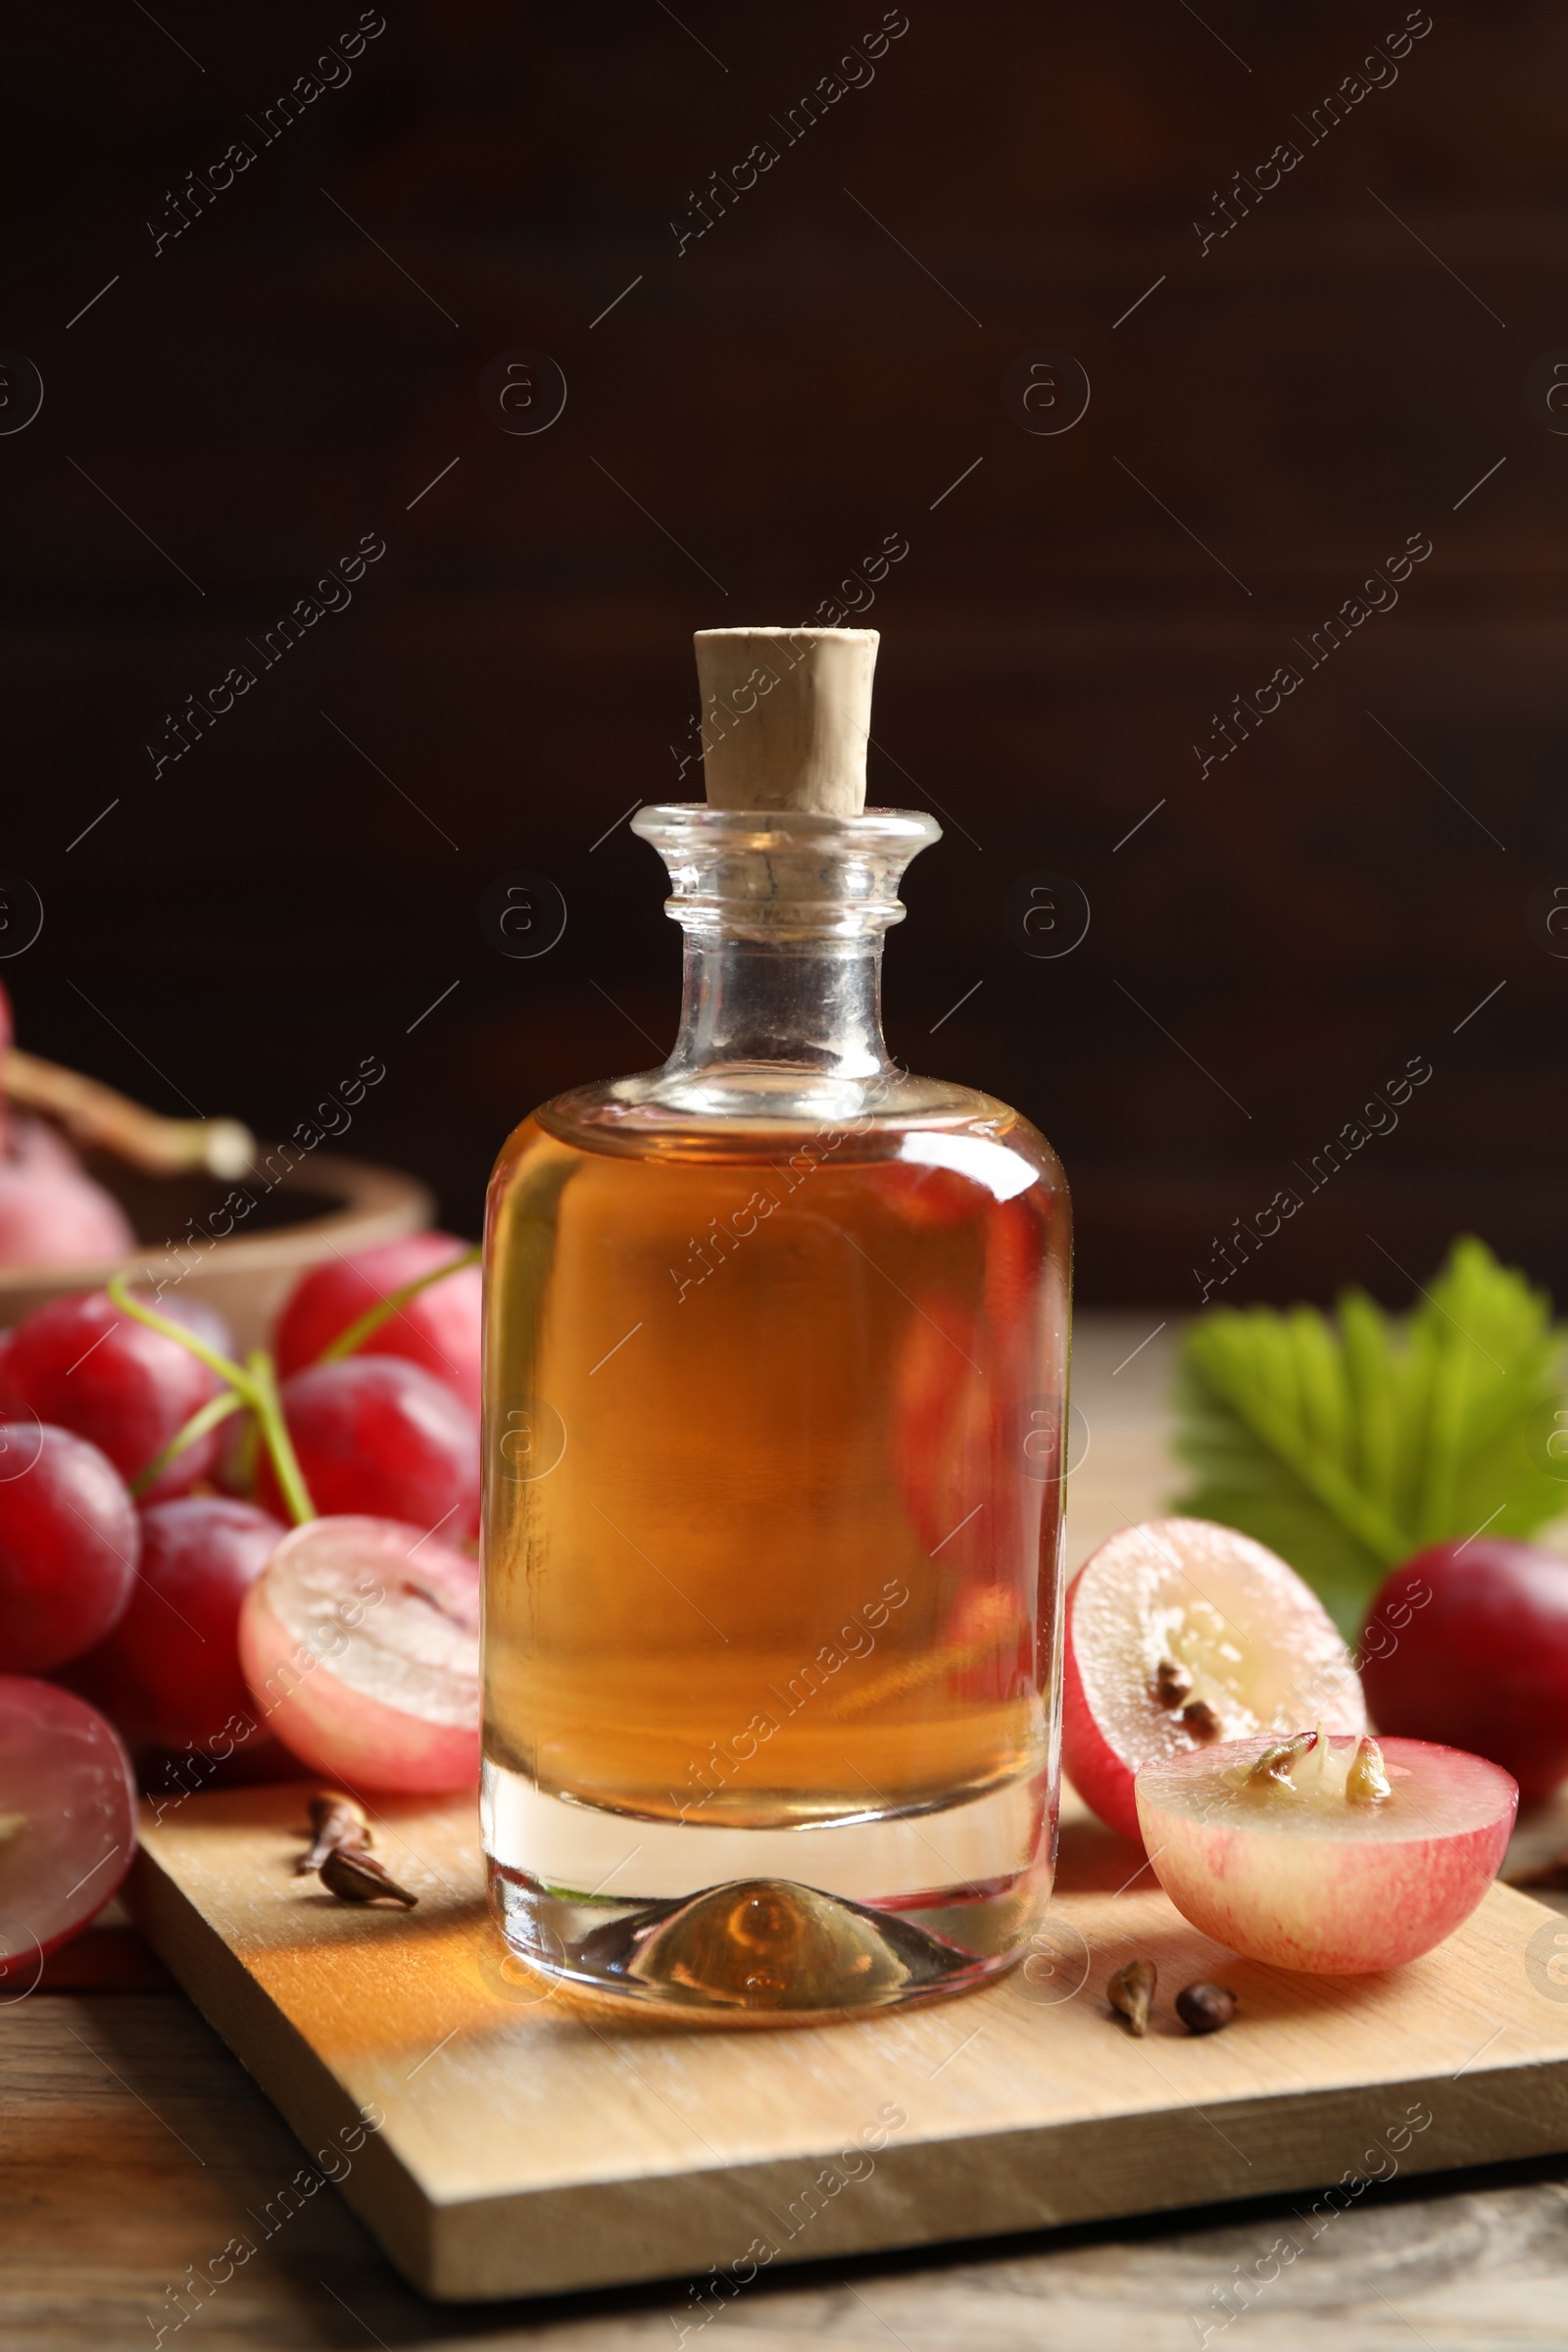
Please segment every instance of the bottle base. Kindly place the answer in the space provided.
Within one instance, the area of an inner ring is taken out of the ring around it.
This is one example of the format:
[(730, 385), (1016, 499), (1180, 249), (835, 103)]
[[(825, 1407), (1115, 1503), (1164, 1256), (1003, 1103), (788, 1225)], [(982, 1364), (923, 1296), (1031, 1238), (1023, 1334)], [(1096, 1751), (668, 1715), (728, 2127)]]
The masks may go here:
[(1051, 1814), (1042, 1778), (946, 1807), (777, 1828), (736, 1828), (651, 1820), (553, 1797), (515, 1771), (486, 1763), (481, 1803), (491, 1900), (508, 1944), (533, 1971), (587, 1990), (716, 2023), (805, 2023), (967, 1990), (1007, 1969), (1026, 1950), (1050, 1888)]

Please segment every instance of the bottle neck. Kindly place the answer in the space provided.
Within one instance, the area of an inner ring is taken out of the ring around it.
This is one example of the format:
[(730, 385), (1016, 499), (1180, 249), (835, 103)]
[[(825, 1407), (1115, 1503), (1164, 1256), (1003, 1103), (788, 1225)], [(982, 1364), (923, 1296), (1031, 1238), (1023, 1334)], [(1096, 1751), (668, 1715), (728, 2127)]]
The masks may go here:
[(672, 1081), (742, 1065), (777, 1070), (799, 1070), (849, 1081), (887, 1078), (896, 1070), (883, 1040), (880, 998), (883, 938), (880, 930), (853, 937), (758, 939), (706, 928), (686, 931), (680, 1030), (663, 1074)]
[(672, 880), (668, 911), (685, 931), (683, 1012), (676, 1048), (662, 1070), (619, 1083), (613, 1101), (651, 1116), (789, 1120), (856, 1117), (874, 1107), (902, 1078), (883, 1042), (880, 1009), (881, 952), (885, 930), (902, 916), (897, 885), (911, 857), (940, 834), (933, 819), (915, 812), (877, 810), (843, 818), (812, 811), (713, 808), (693, 803), (644, 807), (632, 826), (662, 852)]

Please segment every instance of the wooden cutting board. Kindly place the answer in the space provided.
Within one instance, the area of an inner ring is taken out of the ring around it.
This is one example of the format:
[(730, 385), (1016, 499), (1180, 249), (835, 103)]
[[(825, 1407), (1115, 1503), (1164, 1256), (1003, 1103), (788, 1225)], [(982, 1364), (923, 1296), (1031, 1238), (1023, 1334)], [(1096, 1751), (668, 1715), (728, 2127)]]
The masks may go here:
[[(497, 2298), (718, 2271), (705, 2301), (672, 2289), (679, 2327), (712, 2316), (762, 2267), (1294, 2190), (1314, 2232), (1374, 2180), (1568, 2149), (1568, 1919), (1501, 1886), (1440, 1952), (1381, 1979), (1314, 1980), (1274, 1973), (1222, 1952), (1179, 1919), (1128, 1847), (1079, 1813), (1064, 1822), (1061, 1878), (1039, 1950), (1023, 1971), (979, 1992), (848, 2025), (771, 2031), (680, 2029), (548, 1988), (508, 1957), (486, 1913), (473, 1803), (385, 1804), (377, 1850), (420, 1899), (416, 1911), (348, 1908), (293, 1873), (306, 1791), (299, 1786), (198, 1795), (145, 1825), (130, 1903), (144, 1934), (301, 2136), (302, 2156), (288, 2212), (332, 2179), (394, 2261), (428, 2295)], [(1106, 1977), (1136, 1952), (1157, 1963), (1156, 2027), (1134, 2040), (1104, 2005)], [(1193, 2040), (1172, 2020), (1172, 1994), (1199, 1977), (1217, 1978), (1239, 1993), (1239, 2020), (1221, 2035)], [(255, 2219), (258, 2242), (283, 2220), (270, 2206)]]

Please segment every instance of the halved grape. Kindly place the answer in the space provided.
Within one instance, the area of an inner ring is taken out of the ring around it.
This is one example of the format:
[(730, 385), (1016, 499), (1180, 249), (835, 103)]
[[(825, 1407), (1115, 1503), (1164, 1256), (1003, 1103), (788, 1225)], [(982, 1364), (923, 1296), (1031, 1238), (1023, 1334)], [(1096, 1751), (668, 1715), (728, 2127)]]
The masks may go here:
[(1132, 1840), (1140, 1836), (1132, 1777), (1141, 1764), (1269, 1730), (1297, 1730), (1320, 1722), (1333, 1733), (1363, 1732), (1367, 1714), (1358, 1676), (1326, 1610), (1297, 1573), (1260, 1544), (1227, 1527), (1174, 1517), (1120, 1529), (1082, 1566), (1067, 1593), (1062, 1763), (1082, 1797), (1102, 1820)]
[(240, 1620), (240, 1655), (259, 1720), (304, 1761), (353, 1788), (446, 1791), (474, 1786), (479, 1772), (479, 1571), (476, 1563), (413, 1526), (367, 1515), (317, 1518), (288, 1534), (246, 1597)]
[(1304, 1734), (1287, 1741), (1253, 1739), (1145, 1764), (1136, 1777), (1138, 1810), (1153, 1872), (1179, 1911), (1205, 1935), (1250, 1958), (1307, 1973), (1361, 1974), (1400, 1965), (1432, 1949), (1475, 1910), (1502, 1861), (1518, 1805), (1512, 1777), (1477, 1756), (1420, 1741)]

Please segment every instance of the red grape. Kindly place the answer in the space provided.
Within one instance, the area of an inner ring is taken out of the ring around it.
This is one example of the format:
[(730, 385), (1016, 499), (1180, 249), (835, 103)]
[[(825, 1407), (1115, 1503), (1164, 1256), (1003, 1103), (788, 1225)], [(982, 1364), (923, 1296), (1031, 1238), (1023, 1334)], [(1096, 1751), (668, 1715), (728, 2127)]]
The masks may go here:
[[(450, 1543), (476, 1530), (480, 1475), (478, 1422), (448, 1388), (418, 1367), (398, 1357), (357, 1355), (298, 1371), (281, 1385), (284, 1415), (311, 1499), (322, 1514), (361, 1514), (412, 1523), (421, 1530), (441, 1528)], [(257, 1496), (265, 1508), (284, 1512), (270, 1458), (264, 1447), (258, 1459)]]
[(135, 1788), (127, 1756), (112, 1726), (84, 1699), (45, 1682), (0, 1675), (0, 1979), (18, 1982), (23, 1992), (32, 1989), (45, 1955), (91, 1920), (122, 1883), (134, 1851)]
[(1513, 1774), (1526, 1803), (1547, 1795), (1568, 1774), (1568, 1558), (1506, 1538), (1472, 1538), (1460, 1544), (1442, 1544), (1408, 1560), (1386, 1581), (1374, 1601), (1362, 1640), (1362, 1672), (1369, 1705), (1380, 1730), (1470, 1749)]
[[(150, 1298), (147, 1302), (158, 1312), (181, 1325), (210, 1349), (232, 1360), (237, 1360), (234, 1338), (225, 1319), (209, 1301), (194, 1293), (178, 1290), (162, 1297)], [(141, 1298), (142, 1294), (132, 1291), (131, 1296)]]
[(53, 1174), (78, 1178), (85, 1174), (76, 1152), (65, 1136), (45, 1119), (14, 1110), (7, 1112), (6, 1148), (11, 1165), (29, 1175)]
[[(0, 1265), (80, 1265), (96, 1260), (121, 1258), (135, 1248), (135, 1234), (116, 1200), (81, 1170), (69, 1145), (44, 1121), (10, 1111), (0, 1093)], [(10, 1001), (0, 987), (0, 1063), (13, 1036)]]
[(136, 1236), (116, 1200), (102, 1187), (84, 1175), (66, 1174), (51, 1168), (0, 1164), (0, 1265), (84, 1267), (99, 1261), (120, 1259), (135, 1249)]
[(93, 1445), (65, 1430), (28, 1421), (0, 1423), (0, 1670), (37, 1671), (66, 1663), (99, 1641), (124, 1613), (134, 1583), (140, 1544), (139, 1519), (123, 1482), (112, 1462)]
[[(304, 1274), (283, 1308), (274, 1333), (278, 1370), (283, 1377), (316, 1361), (334, 1339), (397, 1289), (460, 1255), (466, 1246), (448, 1234), (422, 1233), (322, 1263)], [(414, 1362), (455, 1390), (476, 1415), (479, 1411), (481, 1273), (477, 1265), (465, 1267), (416, 1296), (384, 1322), (355, 1353), (398, 1356)]]
[(127, 1611), (105, 1641), (82, 1663), (94, 1696), (101, 1688), (108, 1710), (129, 1736), (165, 1746), (228, 1751), (234, 1746), (232, 1716), (251, 1717), (248, 1690), (239, 1663), (237, 1628), (242, 1601), (286, 1531), (282, 1522), (248, 1504), (223, 1497), (182, 1497), (153, 1506), (142, 1515), (142, 1547), (138, 1577)]
[[(178, 1343), (122, 1313), (103, 1291), (79, 1293), (38, 1308), (16, 1328), (6, 1358), (6, 1384), (41, 1420), (74, 1432), (100, 1447), (128, 1481), (145, 1469), (192, 1415), (223, 1387), (220, 1377)], [(142, 1499), (151, 1502), (181, 1494), (208, 1475), (221, 1442), (220, 1431), (211, 1431), (175, 1458)], [(172, 1299), (159, 1308), (172, 1319), (188, 1322), (201, 1338), (226, 1333), (212, 1309)]]

